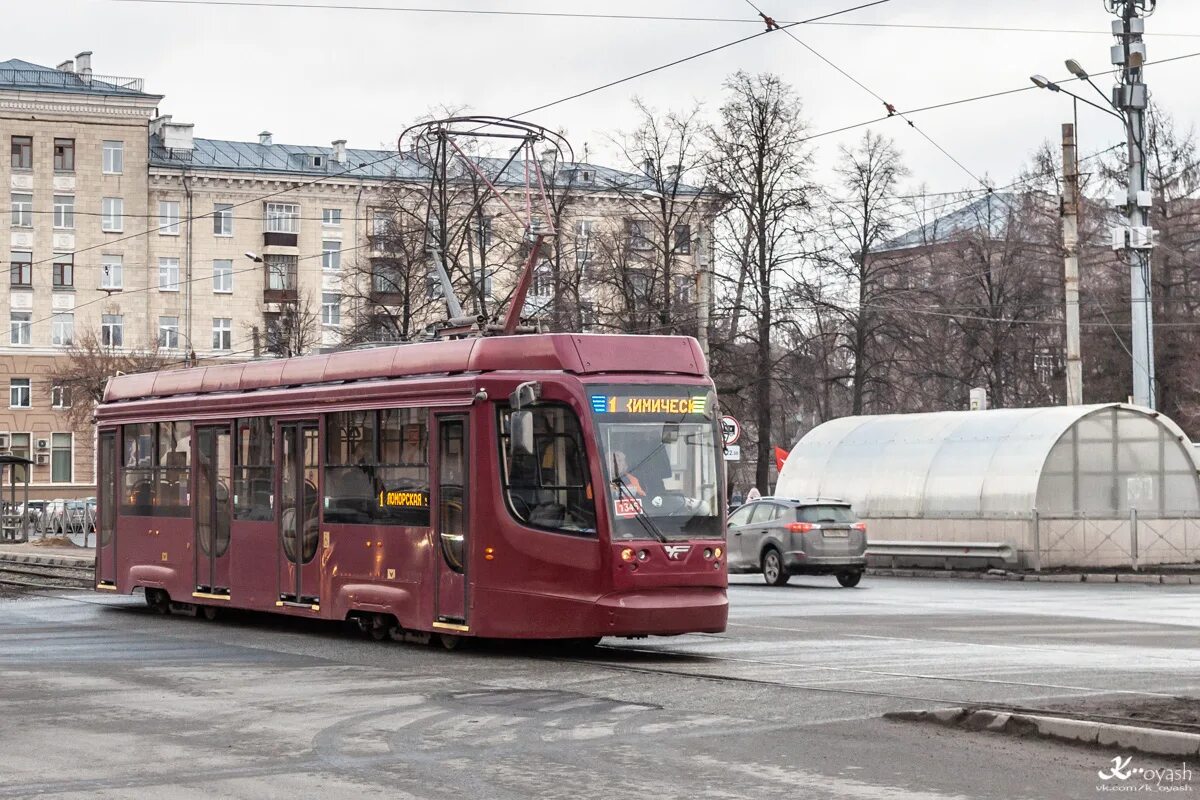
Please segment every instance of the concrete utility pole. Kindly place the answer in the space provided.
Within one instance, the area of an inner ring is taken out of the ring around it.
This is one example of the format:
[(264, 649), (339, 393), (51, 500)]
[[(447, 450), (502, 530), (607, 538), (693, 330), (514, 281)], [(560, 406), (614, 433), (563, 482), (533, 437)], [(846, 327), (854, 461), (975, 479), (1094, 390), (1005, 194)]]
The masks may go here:
[(1113, 89), (1112, 103), (1125, 115), (1129, 168), (1126, 210), (1129, 224), (1113, 230), (1113, 248), (1125, 250), (1130, 266), (1133, 381), (1133, 399), (1135, 404), (1151, 408), (1156, 406), (1150, 274), (1150, 252), (1153, 242), (1153, 232), (1149, 225), (1150, 193), (1148, 189), (1143, 145), (1145, 138), (1145, 113), (1148, 103), (1147, 89), (1142, 79), (1143, 65), (1146, 59), (1146, 48), (1142, 38), (1144, 31), (1144, 17), (1153, 13), (1157, 0), (1105, 0), (1106, 9), (1121, 18), (1113, 21), (1112, 29), (1119, 43), (1111, 48), (1112, 63), (1120, 68), (1119, 82)]
[(1068, 405), (1081, 405), (1083, 401), (1080, 341), (1078, 241), (1078, 175), (1074, 124), (1068, 123), (1062, 125), (1062, 153), (1064, 180), (1061, 213), (1063, 218), (1062, 231), (1063, 238), (1066, 339), (1066, 384)]

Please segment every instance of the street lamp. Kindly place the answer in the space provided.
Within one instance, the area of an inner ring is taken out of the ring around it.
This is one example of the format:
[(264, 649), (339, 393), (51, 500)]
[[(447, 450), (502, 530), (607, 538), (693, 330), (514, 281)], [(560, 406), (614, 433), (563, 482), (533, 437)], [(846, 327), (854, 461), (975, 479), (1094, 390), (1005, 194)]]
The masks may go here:
[[(1040, 75), (1031, 75), (1030, 80), (1036, 86), (1054, 92), (1060, 92), (1072, 97), (1075, 101), (1082, 102), (1092, 107), (1118, 118), (1125, 125), (1126, 121), (1124, 116), (1111, 108), (1102, 106), (1085, 98), (1079, 96), (1056, 83)], [(1077, 68), (1078, 63), (1072, 62), (1067, 63), (1074, 63)]]

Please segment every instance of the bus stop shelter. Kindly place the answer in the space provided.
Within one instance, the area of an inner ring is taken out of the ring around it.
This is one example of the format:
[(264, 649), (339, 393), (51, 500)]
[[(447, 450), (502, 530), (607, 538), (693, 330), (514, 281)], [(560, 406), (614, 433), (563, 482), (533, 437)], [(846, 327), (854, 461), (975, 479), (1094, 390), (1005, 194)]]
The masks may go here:
[[(0, 542), (21, 542), (28, 541), (32, 526), (29, 511), (29, 482), (30, 468), (33, 463), (30, 459), (9, 454), (0, 454), (0, 506), (3, 510), (0, 514)], [(22, 491), (18, 500), (18, 485)]]

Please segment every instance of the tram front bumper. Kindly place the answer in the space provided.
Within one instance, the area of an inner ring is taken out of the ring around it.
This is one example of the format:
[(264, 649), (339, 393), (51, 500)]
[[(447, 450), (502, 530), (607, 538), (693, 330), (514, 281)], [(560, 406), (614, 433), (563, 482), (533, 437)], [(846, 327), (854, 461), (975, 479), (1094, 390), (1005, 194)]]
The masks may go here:
[(596, 631), (606, 636), (672, 635), (697, 632), (714, 633), (724, 632), (727, 624), (728, 608), (727, 594), (724, 587), (688, 587), (616, 592), (599, 598), (595, 606), (597, 617)]

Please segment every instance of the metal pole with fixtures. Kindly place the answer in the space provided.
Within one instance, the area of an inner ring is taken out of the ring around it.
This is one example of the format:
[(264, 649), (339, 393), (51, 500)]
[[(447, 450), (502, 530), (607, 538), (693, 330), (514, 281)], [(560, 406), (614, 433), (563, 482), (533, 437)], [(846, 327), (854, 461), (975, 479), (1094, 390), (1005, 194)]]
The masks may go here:
[(1127, 226), (1114, 229), (1112, 242), (1114, 249), (1124, 249), (1130, 269), (1133, 379), (1133, 399), (1135, 404), (1151, 408), (1156, 406), (1150, 275), (1150, 253), (1153, 237), (1149, 222), (1150, 194), (1148, 190), (1143, 144), (1145, 140), (1145, 113), (1148, 103), (1147, 89), (1141, 78), (1146, 55), (1143, 15), (1152, 14), (1157, 0), (1105, 0), (1107, 9), (1120, 17), (1111, 27), (1119, 43), (1111, 48), (1112, 63), (1121, 67), (1120, 82), (1113, 88), (1113, 104), (1125, 114), (1128, 148)]

